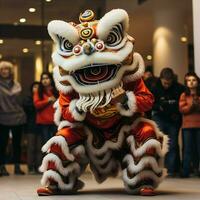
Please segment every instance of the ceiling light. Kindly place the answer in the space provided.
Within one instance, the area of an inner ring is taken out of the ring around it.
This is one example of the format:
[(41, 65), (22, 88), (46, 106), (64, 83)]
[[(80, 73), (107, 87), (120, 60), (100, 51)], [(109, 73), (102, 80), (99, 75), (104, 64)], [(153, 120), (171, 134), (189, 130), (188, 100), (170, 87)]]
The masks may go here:
[(35, 13), (36, 9), (32, 7), (33, 8), (29, 8), (29, 12), (33, 13), (34, 11)]
[(180, 38), (181, 42), (186, 43), (188, 41), (187, 38), (188, 37), (183, 36)]
[(23, 50), (23, 53), (28, 53), (29, 51), (29, 49), (27, 48), (23, 48), (22, 52)]
[(41, 41), (40, 40), (36, 40), (35, 43), (37, 45), (41, 45)]
[(21, 18), (19, 19), (20, 23), (25, 23), (26, 21), (26, 19), (25, 18)]
[(3, 44), (4, 42), (4, 40), (2, 39), (0, 39), (0, 44)]
[(0, 55), (0, 59), (2, 59), (3, 55), (1, 53)]
[(53, 0), (44, 0), (47, 2), (51, 2)]
[(146, 59), (147, 57), (147, 60), (152, 60), (152, 56), (151, 55), (147, 55)]

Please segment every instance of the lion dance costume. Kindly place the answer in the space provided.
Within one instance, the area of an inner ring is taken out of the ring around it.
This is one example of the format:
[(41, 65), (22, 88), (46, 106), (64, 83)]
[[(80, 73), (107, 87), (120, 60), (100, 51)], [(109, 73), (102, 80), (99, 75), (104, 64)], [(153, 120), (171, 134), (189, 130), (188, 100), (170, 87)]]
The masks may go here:
[(145, 112), (151, 109), (154, 100), (152, 95), (146, 87), (142, 79), (144, 68), (144, 63), (142, 58), (139, 53), (134, 53), (134, 39), (127, 34), (129, 23), (128, 13), (121, 9), (116, 9), (109, 12), (98, 21), (94, 19), (94, 14), (91, 10), (87, 10), (79, 16), (80, 24), (68, 23), (58, 20), (51, 21), (48, 25), (48, 32), (56, 44), (56, 49), (52, 56), (55, 65), (53, 73), (55, 82), (60, 94), (58, 101), (55, 104), (55, 121), (58, 126), (58, 132), (43, 146), (42, 151), (47, 153), (42, 162), (40, 169), (43, 174), (41, 182), (44, 187), (37, 190), (38, 195), (72, 194), (82, 188), (84, 184), (79, 178), (89, 164), (95, 178), (99, 184), (111, 176), (116, 177), (120, 169), (122, 170), (122, 177), (125, 188), (130, 194), (153, 195), (155, 189), (165, 176), (165, 171), (163, 165), (164, 156), (167, 151), (167, 137), (159, 131), (155, 123), (143, 117)]

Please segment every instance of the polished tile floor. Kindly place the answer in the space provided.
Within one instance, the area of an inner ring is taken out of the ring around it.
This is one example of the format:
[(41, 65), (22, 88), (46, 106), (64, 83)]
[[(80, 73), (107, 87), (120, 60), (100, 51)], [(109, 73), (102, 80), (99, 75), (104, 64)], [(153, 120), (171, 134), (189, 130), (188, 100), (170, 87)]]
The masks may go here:
[(123, 189), (123, 184), (120, 178), (113, 179), (108, 179), (107, 181), (100, 185), (95, 182), (90, 173), (82, 175), (82, 179), (86, 184), (83, 190), (82, 190), (76, 195), (60, 196), (42, 197), (38, 197), (36, 193), (36, 189), (40, 186), (40, 175), (33, 175), (17, 176), (12, 174), (8, 177), (0, 177), (0, 200), (36, 200), (40, 199), (45, 200), (133, 200), (141, 200), (149, 198), (149, 199), (170, 200), (200, 200), (200, 178), (180, 179), (166, 179), (160, 186), (157, 190), (158, 195), (154, 197), (145, 197), (128, 195)]

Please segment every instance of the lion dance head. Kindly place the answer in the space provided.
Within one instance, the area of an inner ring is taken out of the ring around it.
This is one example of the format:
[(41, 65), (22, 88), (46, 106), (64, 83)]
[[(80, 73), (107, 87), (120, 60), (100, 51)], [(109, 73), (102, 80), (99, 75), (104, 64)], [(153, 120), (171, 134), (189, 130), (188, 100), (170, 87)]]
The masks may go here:
[(80, 97), (76, 105), (85, 112), (87, 109), (93, 110), (98, 107), (104, 107), (112, 100), (112, 91), (115, 89), (122, 88), (124, 84), (134, 81), (142, 76), (144, 69), (144, 65), (142, 57), (138, 53), (134, 53), (134, 39), (130, 36), (127, 33), (129, 25), (129, 18), (127, 12), (121, 9), (114, 9), (103, 16), (100, 20), (96, 20), (93, 11), (87, 10), (79, 16), (80, 24), (70, 23), (58, 20), (51, 21), (48, 25), (48, 31), (56, 46), (55, 50), (52, 55), (52, 58), (55, 65), (53, 72), (56, 85), (59, 91), (63, 93), (69, 93), (76, 90)]

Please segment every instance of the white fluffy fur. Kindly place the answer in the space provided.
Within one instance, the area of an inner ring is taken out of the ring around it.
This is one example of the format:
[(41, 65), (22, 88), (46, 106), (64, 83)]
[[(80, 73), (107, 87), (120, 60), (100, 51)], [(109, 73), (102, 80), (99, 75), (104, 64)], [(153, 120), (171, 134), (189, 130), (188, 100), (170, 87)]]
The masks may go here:
[(62, 175), (67, 176), (71, 173), (74, 172), (78, 175), (80, 174), (80, 167), (78, 163), (76, 162), (71, 163), (66, 167), (65, 168), (63, 167), (61, 159), (56, 155), (52, 153), (50, 153), (46, 155), (43, 159), (41, 167), (38, 169), (42, 172), (44, 172), (48, 170), (48, 164), (50, 161), (54, 162), (57, 169)]
[(49, 179), (53, 179), (54, 180), (58, 183), (58, 187), (63, 190), (72, 190), (74, 186), (75, 180), (75, 175), (73, 175), (69, 176), (69, 183), (67, 184), (64, 183), (60, 175), (56, 172), (52, 170), (47, 170), (49, 171), (44, 172), (43, 176), (41, 180), (41, 184), (44, 186), (48, 186), (50, 184)]
[(72, 123), (66, 120), (64, 120), (60, 122), (58, 126), (58, 130), (60, 130), (64, 128), (65, 127), (71, 127), (72, 128), (77, 127), (77, 123)]
[(135, 144), (135, 140), (133, 136), (129, 136), (127, 139), (127, 143), (131, 146), (131, 151), (135, 157), (140, 157), (144, 155), (149, 148), (155, 148), (157, 154), (161, 157), (162, 157), (166, 154), (162, 152), (164, 151), (162, 151), (160, 142), (155, 139), (150, 139), (141, 146), (138, 148), (136, 148)]
[(149, 178), (153, 180), (154, 181), (154, 185), (151, 187), (156, 188), (159, 184), (164, 178), (166, 174), (165, 175), (165, 170), (163, 170), (163, 175), (160, 177), (157, 176), (154, 172), (149, 170), (145, 170), (141, 172), (132, 178), (130, 179), (127, 175), (127, 169), (124, 169), (123, 172), (123, 180), (125, 184), (126, 190), (131, 193), (137, 192), (133, 189), (133, 190), (128, 187), (129, 185), (133, 187), (140, 181), (146, 178)]
[[(120, 167), (118, 166), (120, 166), (119, 162), (115, 159), (111, 159), (108, 163), (105, 169), (104, 168), (99, 166), (100, 165), (96, 165), (96, 163), (92, 161), (94, 164), (94, 166), (90, 165), (90, 169), (91, 169), (94, 175), (95, 179), (98, 183), (102, 183), (104, 181), (110, 176), (111, 176), (112, 170), (114, 169), (118, 171)], [(117, 172), (116, 177), (118, 174)], [(113, 177), (113, 174), (112, 175)]]
[[(125, 46), (125, 47), (116, 52), (96, 52), (89, 56), (83, 54), (79, 56), (75, 59), (72, 58), (66, 59), (61, 56), (56, 52), (54, 52), (52, 56), (54, 63), (55, 63), (60, 66), (65, 70), (71, 72), (72, 72), (92, 63), (99, 63), (118, 64), (122, 62), (133, 50), (133, 45), (132, 43), (128, 41)], [(124, 66), (119, 69), (119, 70), (116, 78), (112, 80), (99, 84), (99, 86), (95, 85), (86, 86), (82, 86), (78, 84), (77, 83), (72, 76), (68, 75), (60, 76), (59, 72), (59, 68), (57, 67), (54, 68), (54, 77), (56, 84), (57, 88), (61, 91), (65, 93), (68, 93), (73, 88), (76, 92), (85, 94), (90, 93), (97, 92), (103, 90), (109, 89), (115, 87), (120, 84), (122, 78), (125, 71), (131, 71), (135, 69), (134, 67), (135, 67), (134, 63), (131, 65)], [(65, 80), (69, 82), (72, 86), (72, 88), (69, 86), (64, 86), (59, 82), (61, 81), (65, 81)]]
[(69, 106), (69, 110), (73, 117), (76, 121), (83, 121), (85, 119), (86, 115), (86, 114), (84, 111), (82, 114), (78, 113), (76, 109), (75, 110), (76, 106), (77, 99), (75, 99), (71, 101)]
[(56, 65), (53, 69), (53, 76), (55, 83), (56, 87), (58, 90), (59, 91), (60, 91), (65, 94), (69, 93), (73, 91), (73, 89), (71, 85), (67, 86), (64, 85), (60, 83), (60, 81), (62, 78), (59, 72), (59, 67), (57, 66)]
[(80, 39), (78, 31), (75, 27), (68, 23), (60, 20), (52, 20), (48, 25), (48, 30), (49, 34), (56, 44), (57, 42), (58, 44), (58, 39), (56, 35), (62, 36), (63, 37), (69, 40), (71, 43), (76, 44), (77, 44)]
[(78, 146), (73, 149), (72, 148), (72, 153), (74, 156), (78, 156), (81, 157), (85, 156), (86, 152), (85, 151), (85, 147), (82, 145), (80, 145)]
[(86, 132), (88, 137), (87, 140), (87, 147), (92, 151), (94, 155), (100, 156), (105, 153), (109, 151), (110, 149), (112, 150), (116, 150), (120, 148), (121, 147), (124, 140), (125, 136), (124, 136), (126, 132), (129, 132), (131, 127), (126, 125), (124, 126), (120, 129), (120, 131), (118, 137), (117, 142), (113, 142), (108, 140), (109, 141), (106, 141), (104, 145), (99, 149), (94, 148), (92, 144), (93, 137), (91, 132), (88, 128), (84, 128), (86, 129), (85, 132)]
[[(123, 78), (124, 83), (125, 82), (131, 82), (139, 79), (142, 78), (144, 71), (144, 63), (143, 59), (141, 55), (137, 53), (133, 53), (133, 63), (130, 65), (125, 65), (121, 67), (116, 78), (115, 79), (101, 84), (101, 87), (96, 88), (98, 87), (96, 85), (86, 86), (88, 87), (78, 85), (74, 79), (71, 76), (67, 75), (62, 76), (60, 75), (58, 66), (54, 67), (53, 74), (54, 72), (54, 79), (58, 90), (64, 93), (68, 93), (72, 91), (73, 87), (78, 93), (91, 93), (96, 92), (99, 90), (107, 89), (115, 87), (115, 86), (120, 84), (122, 78), (125, 71), (130, 71), (130, 72), (137, 68), (139, 69), (133, 74), (127, 75)], [(126, 46), (117, 52), (113, 53), (114, 52), (97, 52), (88, 57), (86, 55), (82, 55), (80, 56), (76, 59), (65, 59), (63, 58), (55, 52), (53, 54), (53, 58), (54, 62), (58, 65), (62, 66), (62, 68), (68, 71), (73, 71), (91, 63), (102, 63), (115, 64), (120, 63), (131, 53), (133, 48), (133, 44), (131, 42), (127, 42)], [(64, 81), (66, 80), (72, 85), (70, 86), (65, 86), (60, 83), (60, 81)]]
[(55, 51), (52, 55), (53, 60), (55, 64), (61, 67), (65, 70), (71, 72), (78, 70), (87, 65), (95, 63), (100, 63), (117, 64), (121, 63), (133, 50), (133, 46), (132, 42), (128, 41), (127, 42), (124, 48), (123, 48), (116, 52), (95, 52), (89, 56), (88, 56), (85, 54), (79, 55), (79, 56), (75, 58), (73, 57), (66, 59), (61, 56)]
[(122, 106), (119, 102), (117, 105), (117, 108), (121, 115), (124, 116), (131, 116), (136, 112), (137, 108), (136, 98), (133, 92), (129, 91), (127, 91), (126, 94), (128, 98), (128, 100), (127, 104), (129, 109), (128, 110), (124, 109), (123, 104)]
[(63, 153), (68, 160), (72, 161), (74, 160), (74, 156), (70, 153), (69, 148), (67, 142), (63, 136), (55, 136), (53, 137), (47, 141), (47, 143), (42, 147), (42, 151), (45, 152), (49, 152), (50, 147), (54, 144), (56, 144), (60, 146), (62, 150)]
[(97, 34), (100, 39), (105, 40), (107, 37), (109, 33), (112, 29), (113, 26), (119, 23), (122, 23), (125, 33), (128, 29), (129, 25), (129, 19), (128, 15), (126, 11), (122, 9), (114, 9), (104, 15), (99, 21), (97, 27)]
[[(93, 137), (92, 133), (91, 132), (88, 128), (86, 128), (86, 132), (88, 136), (87, 143), (87, 147), (88, 155), (91, 160), (91, 162), (95, 164), (95, 168), (92, 169), (93, 172), (98, 183), (99, 182), (100, 183), (106, 179), (113, 168), (113, 162), (115, 166), (116, 162), (112, 159), (112, 150), (115, 150), (120, 149), (125, 137), (124, 134), (129, 131), (133, 128), (138, 125), (138, 123), (145, 120), (144, 118), (139, 118), (139, 119), (135, 121), (132, 125), (133, 126), (123, 126), (120, 131), (119, 134), (118, 139), (116, 143), (114, 143), (110, 141), (106, 141), (104, 145), (99, 149), (97, 149), (92, 145)], [(137, 149), (136, 150), (134, 138), (133, 136), (128, 136), (127, 140), (130, 145), (131, 151), (132, 152), (134, 156), (138, 157), (143, 156), (147, 149), (151, 147), (155, 147), (156, 151), (156, 153), (162, 158), (156, 163), (159, 167), (157, 170), (156, 167), (155, 159), (153, 158), (145, 158), (140, 162), (136, 168), (136, 171), (139, 171), (143, 169), (147, 163), (149, 161), (152, 166), (156, 173), (157, 172), (161, 170), (163, 166), (163, 157), (165, 154), (167, 150), (167, 137), (164, 136), (157, 128), (154, 122), (151, 122), (151, 120), (147, 120), (146, 122), (150, 123), (153, 127), (155, 131), (158, 138), (163, 136), (163, 140), (162, 149), (160, 142), (154, 139), (151, 139), (148, 141), (142, 146)], [(101, 173), (101, 177), (102, 178), (98, 177), (98, 174), (95, 170), (99, 171)], [(101, 166), (105, 164), (107, 165), (105, 169), (104, 170)], [(102, 158), (100, 159), (96, 156), (101, 156)]]
[[(156, 137), (158, 138), (162, 137), (163, 139), (163, 141), (162, 148), (160, 142), (155, 139), (151, 139), (149, 140), (142, 146), (138, 149), (137, 148), (135, 156), (140, 156), (145, 153), (146, 149), (150, 147), (155, 147), (157, 151), (158, 154), (164, 156), (166, 153), (168, 149), (168, 137), (161, 132), (153, 121), (143, 118), (138, 118), (138, 119), (134, 121), (134, 122), (131, 126), (125, 125), (120, 129), (118, 137), (117, 142), (107, 141), (105, 143), (100, 149), (97, 149), (92, 146), (92, 142), (93, 138), (91, 131), (86, 127), (85, 128), (85, 133), (86, 131), (88, 137), (87, 140), (87, 145), (88, 147), (95, 155), (100, 156), (111, 149), (112, 150), (116, 150), (120, 148), (123, 142), (125, 137), (124, 134), (129, 132), (130, 130), (134, 128), (141, 122), (146, 122), (152, 125), (152, 126), (155, 131)], [(133, 136), (129, 136), (127, 139), (128, 144), (132, 145), (133, 151), (135, 151), (135, 141)]]
[(134, 74), (126, 75), (123, 79), (123, 81), (127, 83), (127, 82), (131, 82), (139, 79), (142, 78), (143, 74), (144, 74), (145, 68), (144, 61), (142, 57), (139, 53), (134, 53), (133, 60), (133, 64), (131, 65), (131, 69), (134, 69), (138, 67), (138, 69)]
[(164, 155), (168, 152), (169, 146), (169, 140), (168, 136), (161, 132), (156, 123), (152, 120), (150, 120), (145, 118), (139, 117), (141, 118), (136, 119), (132, 125), (131, 126), (132, 129), (136, 127), (140, 122), (145, 122), (151, 125), (153, 128), (155, 132), (156, 136), (157, 139), (162, 138), (163, 138), (163, 141), (161, 145), (162, 151), (162, 155)]
[(61, 115), (61, 110), (59, 105), (59, 101), (57, 98), (57, 100), (54, 104), (53, 106), (55, 110), (54, 115), (54, 121), (57, 126), (59, 125), (61, 117), (62, 113)]
[(153, 171), (158, 174), (162, 172), (163, 166), (160, 166), (159, 164), (154, 157), (150, 156), (148, 156), (142, 157), (140, 161), (139, 161), (136, 165), (134, 160), (132, 156), (132, 155), (128, 154), (128, 156), (127, 154), (123, 160), (124, 163), (125, 161), (128, 165), (128, 169), (131, 173), (135, 173), (135, 174), (141, 171), (143, 171), (146, 166), (151, 166)]

